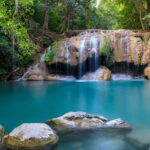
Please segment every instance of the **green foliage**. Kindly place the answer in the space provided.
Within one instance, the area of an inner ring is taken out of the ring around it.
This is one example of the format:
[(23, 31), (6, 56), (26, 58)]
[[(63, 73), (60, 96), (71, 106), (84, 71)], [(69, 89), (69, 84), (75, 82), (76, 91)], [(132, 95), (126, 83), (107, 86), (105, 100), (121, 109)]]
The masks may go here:
[(16, 63), (17, 55), (16, 53), (13, 53), (13, 49), (11, 48), (10, 43), (8, 37), (7, 37), (2, 33), (0, 31), (0, 80), (4, 78), (7, 74), (7, 73), (11, 71), (12, 67), (12, 63)]
[[(2, 28), (4, 33), (9, 36), (12, 41), (12, 46), (17, 46), (20, 56), (19, 54), (19, 59), (22, 60), (27, 56), (29, 55), (29, 56), (33, 55), (34, 51), (35, 51), (36, 47), (30, 40), (28, 32), (26, 28), (26, 24), (29, 16), (32, 15), (33, 12), (31, 8), (32, 6), (32, 0), (27, 1), (23, 0), (18, 0), (18, 8), (15, 7), (14, 2), (15, 1), (3, 0), (0, 3), (0, 25)], [(13, 45), (13, 41), (14, 43), (16, 45)]]
[[(37, 47), (32, 41), (39, 42), (41, 47), (48, 46), (57, 36), (54, 32), (61, 34), (69, 30), (92, 29), (96, 28), (103, 29), (137, 29), (150, 30), (150, 0), (100, 0), (100, 6), (95, 6), (96, 0), (1, 0), (0, 3), (0, 76), (3, 76), (7, 74), (12, 70), (12, 65), (18, 67), (22, 67), (28, 65), (34, 58), (37, 48)], [(105, 56), (108, 63), (111, 64), (114, 62), (114, 57), (109, 44), (109, 38), (106, 38), (104, 46), (101, 50), (101, 55)], [(56, 53), (57, 43), (56, 41), (52, 46), (51, 50), (45, 57), (45, 61), (51, 61)]]
[(146, 28), (150, 28), (150, 13), (149, 13), (142, 19), (146, 22), (145, 23)]
[(62, 17), (61, 19), (61, 14), (55, 9), (51, 10), (50, 9), (49, 16), (49, 27), (52, 31), (59, 32), (63, 27), (64, 26), (61, 21)]
[(110, 39), (107, 35), (104, 40), (104, 45), (103, 46), (99, 51), (100, 55), (105, 57), (106, 58), (106, 62), (108, 65), (112, 65), (115, 61), (114, 59), (114, 55), (110, 45)]
[(50, 52), (48, 52), (45, 56), (45, 60), (46, 62), (50, 62), (51, 63), (53, 59), (53, 57), (54, 57), (57, 50), (58, 42), (59, 41), (55, 42), (52, 44)]
[(34, 44), (30, 39), (28, 31), (29, 19), (29, 18), (34, 12), (32, 8), (33, 4), (32, 0), (25, 1), (27, 0), (1, 0), (0, 5), (0, 80), (3, 79), (3, 78), (17, 67), (22, 67), (28, 64), (33, 60), (36, 48)]

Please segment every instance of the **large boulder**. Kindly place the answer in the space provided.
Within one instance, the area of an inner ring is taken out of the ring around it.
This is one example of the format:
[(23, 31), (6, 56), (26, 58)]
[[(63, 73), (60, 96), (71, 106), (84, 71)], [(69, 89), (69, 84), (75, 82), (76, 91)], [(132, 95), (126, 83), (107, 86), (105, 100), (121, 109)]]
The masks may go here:
[(144, 74), (150, 81), (150, 64), (145, 68), (144, 73)]
[(0, 125), (0, 150), (5, 150), (6, 146), (5, 148), (5, 137), (4, 139), (5, 132), (4, 127)]
[(130, 125), (129, 125), (122, 120), (123, 119), (108, 120), (108, 119), (101, 116), (88, 114), (84, 112), (70, 112), (60, 117), (47, 121), (46, 123), (52, 127), (53, 129), (59, 133), (62, 133), (74, 130), (82, 130), (105, 129), (111, 129), (109, 128), (118, 129), (131, 129)]
[(107, 68), (103, 66), (99, 68), (96, 72), (90, 73), (85, 74), (81, 79), (82, 80), (110, 80), (111, 78), (111, 71)]
[(58, 141), (58, 137), (52, 129), (47, 125), (43, 123), (25, 123), (27, 124), (23, 124), (14, 129), (9, 135), (7, 139), (7, 147), (12, 150), (18, 150), (22, 149), (37, 150), (47, 149), (50, 150)]
[(44, 62), (41, 62), (37, 63), (37, 64), (30, 67), (24, 75), (22, 79), (24, 80), (35, 81), (39, 81), (44, 80), (44, 79), (47, 74), (47, 70), (46, 66)]

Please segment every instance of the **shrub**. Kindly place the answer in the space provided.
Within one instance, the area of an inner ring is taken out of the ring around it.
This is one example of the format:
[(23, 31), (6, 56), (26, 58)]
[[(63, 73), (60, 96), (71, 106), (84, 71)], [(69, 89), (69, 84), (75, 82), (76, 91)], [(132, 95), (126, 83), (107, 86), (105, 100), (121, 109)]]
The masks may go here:
[(108, 65), (112, 65), (115, 61), (114, 58), (114, 54), (111, 48), (110, 43), (110, 39), (107, 35), (104, 39), (104, 43), (103, 47), (99, 50), (101, 56), (104, 56), (106, 60), (106, 62)]
[(52, 62), (52, 61), (57, 49), (58, 41), (56, 42), (54, 42), (51, 47), (51, 49), (45, 56), (45, 61), (48, 62)]

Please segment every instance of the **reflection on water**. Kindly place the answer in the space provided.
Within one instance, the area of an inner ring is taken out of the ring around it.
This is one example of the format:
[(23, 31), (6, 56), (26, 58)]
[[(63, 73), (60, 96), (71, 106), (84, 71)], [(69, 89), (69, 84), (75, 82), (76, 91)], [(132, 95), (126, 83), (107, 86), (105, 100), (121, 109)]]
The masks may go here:
[[(4, 125), (9, 132), (15, 127), (25, 122), (42, 122), (52, 118), (60, 116), (67, 112), (72, 111), (84, 111), (89, 113), (102, 115), (108, 118), (112, 119), (120, 117), (124, 120), (132, 125), (134, 129), (139, 130), (147, 130), (150, 136), (150, 81), (115, 81), (105, 82), (100, 82), (26, 82), (0, 83), (0, 124)], [(80, 140), (80, 138), (67, 142), (66, 138), (58, 145), (57, 149), (60, 150), (88, 150), (93, 149), (93, 145), (96, 145), (95, 150), (101, 150), (99, 149), (110, 150), (124, 150), (125, 145), (129, 145), (131, 144), (126, 144), (126, 140), (124, 140), (117, 138), (112, 139), (107, 137), (106, 141), (104, 136), (103, 138), (96, 135), (91, 139), (90, 137), (86, 138), (85, 137)], [(132, 149), (134, 150), (132, 146), (129, 146), (128, 150)], [(108, 145), (115, 145), (111, 147)], [(148, 137), (143, 137), (143, 139)], [(114, 144), (117, 142), (118, 144)]]
[(56, 146), (56, 150), (90, 150), (136, 150), (136, 149), (135, 145), (130, 143), (126, 141), (126, 137), (121, 135), (114, 135), (108, 134), (110, 135), (104, 134), (95, 134), (91, 135), (79, 134), (70, 134), (64, 137), (60, 138), (60, 141), (57, 147)]

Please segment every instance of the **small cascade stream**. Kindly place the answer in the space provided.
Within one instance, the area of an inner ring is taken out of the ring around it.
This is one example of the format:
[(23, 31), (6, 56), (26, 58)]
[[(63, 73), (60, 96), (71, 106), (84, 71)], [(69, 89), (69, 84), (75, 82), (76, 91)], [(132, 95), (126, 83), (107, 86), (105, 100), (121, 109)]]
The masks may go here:
[(95, 37), (91, 37), (92, 48), (91, 51), (92, 55), (94, 55), (94, 70), (96, 70), (99, 65), (100, 62), (99, 57), (99, 40)]
[[(100, 43), (98, 39), (95, 37), (91, 37), (90, 41), (91, 45), (91, 57), (93, 58), (91, 62), (90, 60), (90, 71), (96, 71), (100, 65), (99, 52), (99, 43)], [(96, 72), (94, 75), (95, 77), (94, 76), (93, 80), (96, 79)]]
[(69, 60), (70, 62), (69, 58), (70, 52), (69, 51), (68, 42), (67, 39), (65, 43), (66, 57), (66, 74), (69, 75)]
[(85, 50), (85, 46), (86, 38), (85, 36), (82, 40), (81, 38), (79, 49), (79, 78), (81, 78), (84, 72), (85, 68), (85, 64), (83, 62)]
[(51, 46), (49, 46), (42, 55), (40, 59), (40, 62), (44, 62), (45, 61), (45, 57), (46, 53), (49, 53), (51, 49)]
[[(38, 80), (46, 77), (42, 75), (46, 66), (48, 71), (47, 77), (49, 75), (56, 76), (71, 77), (81, 80), (99, 80), (103, 79), (106, 74), (110, 71), (112, 73), (111, 78), (113, 80), (129, 80), (137, 78), (139, 76), (143, 78), (141, 72), (143, 72), (143, 66), (137, 66), (136, 62), (140, 59), (137, 52), (139, 48), (137, 46), (137, 42), (139, 42), (139, 39), (135, 38), (130, 31), (126, 30), (101, 30), (97, 31), (87, 31), (83, 32), (76, 37), (68, 38), (60, 44), (58, 49), (55, 53), (53, 59), (53, 63), (45, 65), (45, 56), (48, 51), (49, 53), (51, 49), (50, 45), (42, 55), (38, 63), (29, 68), (27, 72), (33, 72), (31, 77), (38, 76)], [(110, 66), (108, 62), (110, 57), (105, 54), (105, 53), (109, 53), (108, 55), (114, 55), (114, 61)], [(102, 49), (105, 44), (107, 49), (108, 47), (111, 52), (107, 52), (107, 50), (103, 52), (105, 55), (101, 55), (105, 48)], [(109, 46), (105, 43), (109, 37)], [(51, 77), (46, 78), (49, 80)], [(138, 44), (141, 46), (142, 43)], [(24, 79), (24, 75), (22, 78)]]

